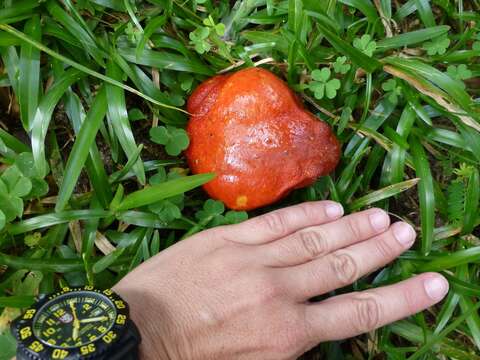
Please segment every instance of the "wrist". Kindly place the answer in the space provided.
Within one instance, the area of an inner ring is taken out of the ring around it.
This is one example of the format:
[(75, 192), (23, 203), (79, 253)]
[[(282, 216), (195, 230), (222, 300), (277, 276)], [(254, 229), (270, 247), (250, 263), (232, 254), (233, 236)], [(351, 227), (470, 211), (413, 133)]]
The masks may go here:
[(169, 352), (166, 347), (164, 342), (166, 341), (165, 337), (161, 334), (160, 324), (156, 324), (153, 320), (155, 317), (151, 314), (158, 314), (159, 310), (154, 307), (150, 302), (150, 297), (145, 290), (140, 290), (121, 282), (112, 289), (125, 300), (129, 307), (130, 318), (134, 323), (140, 333), (142, 341), (139, 346), (139, 359), (144, 360), (152, 359), (171, 360), (176, 360)]

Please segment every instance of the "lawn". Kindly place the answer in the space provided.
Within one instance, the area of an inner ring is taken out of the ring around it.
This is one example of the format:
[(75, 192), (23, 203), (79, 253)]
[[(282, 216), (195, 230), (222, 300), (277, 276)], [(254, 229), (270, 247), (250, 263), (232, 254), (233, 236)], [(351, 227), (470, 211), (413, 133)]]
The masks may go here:
[[(210, 227), (239, 222), (270, 210), (309, 200), (333, 199), (342, 203), (349, 213), (373, 206), (385, 208), (393, 217), (413, 224), (419, 234), (415, 246), (387, 267), (366, 277), (344, 290), (359, 290), (389, 284), (426, 271), (440, 271), (449, 279), (451, 292), (441, 304), (425, 312), (352, 340), (321, 345), (306, 355), (304, 359), (480, 359), (480, 271), (479, 207), (480, 187), (480, 0), (119, 0), (0, 0), (0, 349), (0, 359), (12, 358), (16, 348), (8, 328), (9, 322), (34, 301), (34, 296), (67, 285), (109, 287), (140, 263), (183, 238)], [(210, 174), (191, 175), (182, 153), (188, 145), (185, 104), (194, 87), (210, 76), (252, 66), (262, 66), (284, 79), (316, 116), (330, 124), (342, 144), (342, 160), (335, 171), (271, 206), (247, 213), (227, 210), (221, 202), (209, 199), (200, 186), (211, 179)]]

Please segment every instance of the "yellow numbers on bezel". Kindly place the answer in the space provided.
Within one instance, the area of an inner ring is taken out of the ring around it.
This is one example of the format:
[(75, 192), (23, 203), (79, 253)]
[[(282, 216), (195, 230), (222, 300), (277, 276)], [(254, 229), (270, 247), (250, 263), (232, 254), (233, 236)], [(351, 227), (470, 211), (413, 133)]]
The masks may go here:
[(52, 353), (52, 359), (65, 359), (69, 354), (70, 353), (66, 350), (62, 349), (54, 349)]
[(31, 336), (32, 334), (31, 328), (32, 327), (28, 326), (21, 329), (20, 329), (19, 333), (22, 340), (23, 340)]
[(121, 300), (116, 300), (115, 303), (115, 307), (116, 305), (117, 309), (124, 309), (126, 307), (124, 302)]
[(96, 348), (94, 344), (92, 343), (89, 344), (81, 347), (80, 348), (80, 354), (83, 355), (87, 355), (91, 353), (95, 352)]
[(116, 324), (124, 325), (126, 322), (127, 316), (123, 314), (119, 314), (117, 315)]
[(28, 347), (28, 349), (32, 350), (34, 352), (38, 353), (44, 350), (44, 346), (38, 341), (33, 341)]
[(23, 317), (23, 319), (32, 319), (34, 316), (36, 312), (36, 309), (28, 309), (25, 313)]
[(108, 344), (112, 342), (117, 336), (114, 331), (109, 331), (106, 335), (101, 338), (105, 341), (104, 342)]

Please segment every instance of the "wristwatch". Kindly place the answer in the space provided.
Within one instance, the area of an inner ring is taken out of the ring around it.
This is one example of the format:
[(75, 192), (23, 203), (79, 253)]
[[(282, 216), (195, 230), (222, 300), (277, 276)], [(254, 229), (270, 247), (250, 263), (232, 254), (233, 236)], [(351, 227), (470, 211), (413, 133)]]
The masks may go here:
[(82, 288), (64, 288), (60, 291), (52, 294), (39, 296), (37, 302), (12, 323), (11, 330), (17, 341), (17, 360), (39, 360), (54, 359), (71, 360), (75, 359), (106, 360), (138, 360), (138, 346), (141, 340), (140, 335), (134, 323), (129, 317), (128, 305), (122, 298), (110, 289), (102, 290), (95, 289), (91, 286), (86, 286)]

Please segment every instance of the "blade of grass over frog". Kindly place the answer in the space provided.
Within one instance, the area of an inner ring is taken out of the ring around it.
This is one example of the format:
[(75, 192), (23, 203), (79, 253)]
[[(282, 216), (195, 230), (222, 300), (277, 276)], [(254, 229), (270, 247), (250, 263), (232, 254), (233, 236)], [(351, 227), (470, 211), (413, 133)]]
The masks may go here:
[(430, 0), (415, 0), (416, 4), (417, 10), (422, 21), (425, 25), (427, 27), (432, 27), (436, 25), (434, 16), (432, 10), (430, 6)]
[(32, 10), (40, 6), (42, 4), (37, 0), (22, 0), (14, 2), (16, 3), (12, 6), (0, 9), (0, 23), (8, 19), (31, 14)]
[(212, 173), (206, 173), (190, 176), (188, 176), (172, 180), (156, 185), (150, 186), (130, 194), (125, 197), (116, 210), (117, 211), (127, 210), (150, 204), (172, 196), (178, 195), (202, 185), (212, 180), (216, 175)]
[[(22, 123), (25, 130), (31, 130), (31, 124), (35, 115), (39, 98), (40, 82), (40, 51), (30, 44), (24, 42), (21, 46), (20, 56), (18, 88), (18, 98)], [(26, 22), (24, 30), (26, 34), (30, 36), (37, 41), (41, 41), (42, 33), (39, 15), (34, 15), (31, 19)]]
[(47, 175), (47, 170), (48, 166), (45, 156), (45, 140), (53, 112), (58, 102), (64, 94), (68, 87), (78, 81), (84, 74), (75, 69), (70, 69), (65, 71), (60, 78), (58, 78), (41, 100), (36, 110), (36, 112), (32, 122), (31, 141), (32, 151), (36, 168), (39, 176), (43, 178)]
[(375, 23), (378, 18), (378, 15), (376, 10), (374, 6), (371, 2), (372, 1), (360, 0), (339, 0), (339, 2), (345, 5), (353, 7), (357, 9), (365, 15), (371, 23)]
[(70, 33), (75, 37), (87, 52), (97, 63), (103, 67), (105, 65), (104, 58), (106, 58), (106, 53), (98, 47), (94, 39), (84, 27), (75, 20), (64, 10), (58, 4), (56, 0), (47, 0), (46, 6), (52, 17), (57, 21)]
[(0, 308), (10, 307), (11, 308), (27, 308), (32, 305), (35, 301), (35, 297), (34, 296), (22, 295), (16, 295), (14, 296), (0, 297)]
[(107, 110), (107, 100), (105, 88), (103, 86), (98, 92), (82, 125), (72, 149), (67, 162), (63, 181), (60, 188), (55, 209), (58, 212), (63, 210), (67, 204), (76, 184), (89, 153), (90, 148), (94, 141)]
[(480, 246), (476, 246), (465, 250), (459, 250), (459, 251), (440, 256), (429, 262), (418, 265), (417, 269), (419, 272), (434, 271), (439, 271), (459, 266), (465, 264), (476, 262), (480, 261)]
[(418, 183), (420, 179), (415, 178), (388, 186), (378, 190), (372, 192), (362, 197), (355, 200), (349, 205), (349, 210), (354, 211), (364, 207), (375, 203), (379, 201), (396, 195), (400, 193), (409, 189), (414, 186)]
[(35, 230), (53, 226), (55, 225), (77, 220), (84, 220), (102, 218), (113, 215), (111, 212), (103, 210), (73, 210), (56, 213), (52, 213), (41, 215), (7, 225), (7, 231), (12, 235), (17, 235)]
[(150, 38), (158, 28), (164, 25), (166, 21), (166, 17), (165, 15), (161, 15), (150, 19), (142, 34), (142, 36), (139, 42), (138, 43), (136, 50), (136, 54), (137, 60), (141, 55), (141, 54)]
[(108, 83), (122, 88), (127, 91), (140, 97), (158, 106), (187, 113), (185, 110), (160, 102), (149, 96), (129, 86), (108, 77), (102, 74), (76, 62), (52, 50), (41, 43), (37, 42), (9, 25), (0, 24), (0, 29), (8, 32), (16, 36), (22, 40), (31, 44), (40, 50), (57, 59), (85, 73)]
[(477, 167), (473, 167), (470, 175), (468, 181), (468, 185), (466, 194), (465, 198), (465, 202), (463, 222), (463, 227), (462, 234), (468, 234), (472, 232), (474, 228), (478, 215), (479, 204), (480, 194), (480, 178), (479, 171)]
[(139, 58), (137, 58), (135, 48), (119, 48), (118, 53), (128, 61), (134, 63), (141, 65), (149, 66), (160, 69), (172, 70), (195, 73), (205, 75), (213, 75), (214, 73), (210, 68), (199, 61), (175, 54), (151, 50), (143, 49)]
[(422, 145), (416, 137), (412, 137), (410, 141), (411, 152), (416, 174), (420, 181), (418, 185), (418, 192), (420, 207), (421, 229), (422, 238), (421, 239), (421, 250), (424, 255), (428, 255), (431, 249), (433, 238), (433, 232), (435, 220), (435, 201), (433, 180), (429, 163)]
[[(137, 145), (130, 125), (126, 105), (125, 95), (123, 89), (117, 87), (112, 85), (106, 85), (106, 91), (108, 100), (108, 113), (115, 133), (128, 159), (130, 160), (137, 150)], [(119, 67), (112, 61), (108, 61), (107, 66), (107, 76), (121, 82), (123, 73)], [(139, 157), (132, 168), (136, 175), (138, 180), (142, 185), (146, 183), (145, 172), (143, 167), (143, 163)]]
[(316, 24), (329, 43), (338, 51), (349, 57), (352, 62), (358, 66), (364, 69), (367, 73), (371, 73), (382, 66), (380, 62), (374, 58), (368, 56), (359, 50), (355, 48), (334, 33), (326, 26), (320, 22), (317, 22)]
[(389, 38), (385, 38), (377, 42), (377, 51), (381, 51), (403, 47), (412, 45), (420, 43), (445, 34), (450, 30), (450, 26), (444, 25), (428, 28), (422, 29), (400, 34)]

